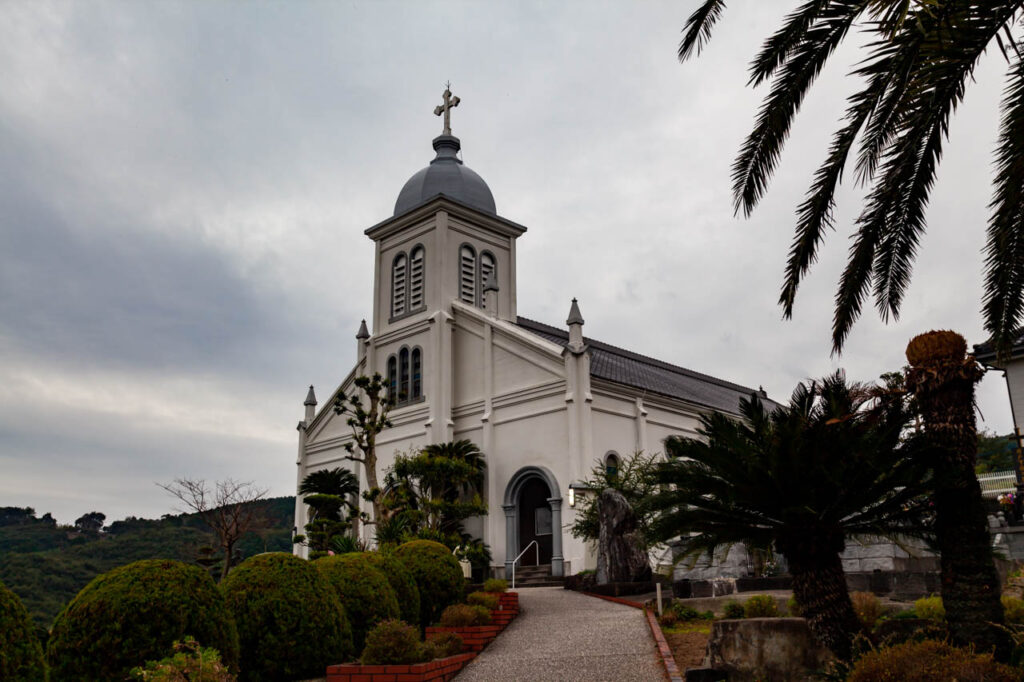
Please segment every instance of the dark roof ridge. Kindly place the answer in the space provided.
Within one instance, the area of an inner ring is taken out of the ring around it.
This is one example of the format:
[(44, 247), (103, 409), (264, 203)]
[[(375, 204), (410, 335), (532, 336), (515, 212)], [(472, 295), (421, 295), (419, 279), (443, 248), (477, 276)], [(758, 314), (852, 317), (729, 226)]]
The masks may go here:
[[(682, 374), (727, 388), (747, 393), (757, 393), (754, 389), (676, 365), (609, 344), (584, 337), (584, 341), (587, 345), (671, 371)], [(532, 327), (540, 331), (568, 339), (568, 331), (517, 315), (516, 325), (528, 328)]]

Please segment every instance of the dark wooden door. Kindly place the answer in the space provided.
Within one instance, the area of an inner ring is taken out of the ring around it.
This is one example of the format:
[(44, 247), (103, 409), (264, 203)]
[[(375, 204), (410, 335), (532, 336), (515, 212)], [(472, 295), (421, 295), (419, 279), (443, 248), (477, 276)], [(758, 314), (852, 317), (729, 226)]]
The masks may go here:
[(552, 553), (552, 518), (550, 506), (547, 501), (550, 496), (547, 484), (539, 478), (532, 478), (523, 485), (520, 492), (518, 507), (519, 523), (519, 553), (535, 540), (539, 543), (539, 554), (536, 547), (532, 547), (520, 560), (520, 565), (530, 566), (551, 563)]

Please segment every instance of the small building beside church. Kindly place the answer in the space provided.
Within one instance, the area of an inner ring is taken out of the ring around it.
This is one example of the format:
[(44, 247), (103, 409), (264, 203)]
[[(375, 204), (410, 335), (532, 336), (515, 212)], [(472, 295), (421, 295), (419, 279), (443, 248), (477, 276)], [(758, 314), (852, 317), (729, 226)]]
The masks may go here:
[[(352, 392), (354, 379), (380, 372), (399, 401), (389, 414), (393, 425), (377, 436), (380, 479), (398, 452), (413, 452), (429, 444), (469, 438), (483, 452), (487, 463), (485, 493), (489, 515), (469, 520), (465, 529), (491, 546), (494, 575), (509, 571), (513, 560), (535, 540), (540, 553), (526, 552), (519, 565), (547, 565), (556, 577), (596, 566), (595, 550), (569, 534), (582, 484), (597, 461), (612, 467), (636, 451), (659, 452), (668, 435), (695, 435), (700, 416), (710, 411), (738, 414), (739, 399), (754, 392), (749, 388), (585, 337), (580, 304), (567, 296), (565, 325), (550, 325), (518, 315), (516, 242), (528, 229), (500, 214), (488, 184), (459, 160), (460, 140), (451, 134), (448, 116), (458, 100), (445, 91), (445, 105), (434, 112), (445, 116), (445, 132), (433, 140), (434, 160), (410, 177), (398, 194), (393, 214), (364, 232), (376, 244), (371, 324), (364, 322), (356, 336), (357, 363), (319, 407), (311, 386), (299, 426), (297, 481), (316, 470), (347, 466), (365, 482), (361, 465), (345, 460), (351, 429), (333, 409), (336, 396)], [(297, 497), (295, 527), (304, 528), (307, 510)], [(373, 525), (363, 525), (364, 540), (373, 542)]]

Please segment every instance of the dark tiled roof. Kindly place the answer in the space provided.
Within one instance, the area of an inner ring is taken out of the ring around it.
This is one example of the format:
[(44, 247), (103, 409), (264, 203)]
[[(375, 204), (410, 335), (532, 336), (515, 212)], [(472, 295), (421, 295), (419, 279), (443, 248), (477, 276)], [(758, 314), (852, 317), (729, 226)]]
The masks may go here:
[[(995, 344), (990, 340), (983, 343), (974, 345), (973, 349), (973, 353), (978, 361), (986, 364), (996, 362), (996, 357)], [(1019, 329), (1014, 337), (1011, 348), (1010, 359), (1017, 359), (1024, 356), (1024, 329)]]
[[(750, 396), (755, 390), (587, 338), (585, 342), (591, 352), (591, 376), (662, 395), (684, 400), (731, 413), (738, 413), (739, 398)], [(534, 334), (559, 345), (567, 346), (569, 332), (518, 316), (517, 325)], [(772, 400), (766, 400), (766, 406), (771, 408), (776, 405)]]

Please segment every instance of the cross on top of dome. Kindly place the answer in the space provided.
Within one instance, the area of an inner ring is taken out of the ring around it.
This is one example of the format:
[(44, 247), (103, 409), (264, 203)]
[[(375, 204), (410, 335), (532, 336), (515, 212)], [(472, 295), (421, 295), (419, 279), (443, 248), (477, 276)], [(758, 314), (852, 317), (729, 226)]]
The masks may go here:
[(450, 81), (446, 85), (446, 89), (443, 94), (444, 104), (435, 107), (434, 114), (438, 116), (443, 115), (444, 119), (443, 135), (451, 135), (450, 116), (450, 110), (458, 105), (461, 101), (459, 97), (453, 96), (450, 90)]

